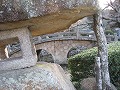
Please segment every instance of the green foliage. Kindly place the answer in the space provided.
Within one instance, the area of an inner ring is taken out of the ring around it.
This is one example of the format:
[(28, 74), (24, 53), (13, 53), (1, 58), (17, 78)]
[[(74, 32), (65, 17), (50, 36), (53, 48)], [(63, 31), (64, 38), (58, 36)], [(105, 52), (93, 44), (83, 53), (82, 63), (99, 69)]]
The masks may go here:
[(108, 35), (108, 34), (113, 35), (114, 35), (114, 32), (111, 30), (105, 30), (105, 34)]
[[(77, 82), (78, 83), (74, 85), (81, 85), (79, 84), (80, 82), (83, 78), (94, 77), (94, 71), (95, 57), (96, 57), (98, 52), (97, 47), (95, 47), (90, 49), (85, 50), (79, 54), (76, 55), (70, 58), (69, 59), (68, 66), (71, 72), (71, 77), (73, 82)], [(115, 42), (110, 44), (109, 43), (108, 50), (108, 54), (109, 66), (110, 78), (111, 76), (111, 81), (116, 87), (120, 87), (120, 42)]]
[(86, 34), (81, 34), (81, 36), (89, 36)]

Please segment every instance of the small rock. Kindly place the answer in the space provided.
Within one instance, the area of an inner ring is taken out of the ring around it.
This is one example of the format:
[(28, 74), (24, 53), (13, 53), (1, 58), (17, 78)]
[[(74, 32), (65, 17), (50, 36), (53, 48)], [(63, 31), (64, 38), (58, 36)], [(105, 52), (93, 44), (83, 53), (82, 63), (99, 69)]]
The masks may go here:
[[(81, 89), (84, 90), (97, 90), (96, 87), (96, 82), (95, 78), (86, 78), (82, 80), (81, 83)], [(110, 90), (117, 90), (113, 84), (111, 84), (111, 88), (113, 88)]]
[(81, 82), (81, 89), (84, 90), (96, 90), (96, 82), (95, 78), (85, 78), (87, 79), (83, 79)]

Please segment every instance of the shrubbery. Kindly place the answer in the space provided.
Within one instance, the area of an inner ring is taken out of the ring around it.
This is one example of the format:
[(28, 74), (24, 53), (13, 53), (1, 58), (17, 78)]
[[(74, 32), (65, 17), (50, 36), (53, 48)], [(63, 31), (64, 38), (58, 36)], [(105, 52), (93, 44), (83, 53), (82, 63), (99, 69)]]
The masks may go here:
[[(83, 78), (94, 77), (94, 70), (95, 58), (97, 55), (97, 48), (95, 47), (87, 50), (85, 50), (79, 54), (76, 55), (68, 59), (69, 60), (68, 65), (68, 66), (71, 71), (71, 75), (72, 81), (76, 86), (76, 88), (80, 86), (80, 82)], [(115, 85), (115, 86), (119, 88), (118, 90), (120, 90), (120, 42), (115, 42), (108, 45), (108, 53), (109, 57), (108, 55), (109, 65), (109, 70), (111, 79), (111, 83)]]
[(108, 34), (113, 35), (114, 35), (114, 32), (111, 30), (105, 30), (105, 34), (108, 35)]

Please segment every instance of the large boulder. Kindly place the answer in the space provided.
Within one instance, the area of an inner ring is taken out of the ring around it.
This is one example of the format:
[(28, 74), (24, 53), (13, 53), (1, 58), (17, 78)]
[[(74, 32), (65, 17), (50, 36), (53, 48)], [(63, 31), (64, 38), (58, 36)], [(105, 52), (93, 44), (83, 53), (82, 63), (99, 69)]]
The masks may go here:
[(38, 63), (36, 66), (28, 68), (21, 69), (17, 70), (3, 71), (0, 72), (0, 90), (75, 90), (74, 86), (72, 84), (66, 76), (63, 70), (60, 66), (56, 64), (46, 63)]

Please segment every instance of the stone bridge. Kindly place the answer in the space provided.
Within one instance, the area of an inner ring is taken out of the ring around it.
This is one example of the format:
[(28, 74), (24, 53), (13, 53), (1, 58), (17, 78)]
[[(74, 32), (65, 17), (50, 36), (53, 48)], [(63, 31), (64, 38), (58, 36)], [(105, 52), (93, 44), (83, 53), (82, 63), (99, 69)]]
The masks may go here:
[[(41, 57), (41, 50), (45, 50), (47, 53), (52, 55), (52, 58), (54, 60), (50, 62), (54, 62), (60, 64), (67, 64), (67, 59), (71, 50), (74, 48), (80, 47), (79, 48), (80, 52), (81, 51), (85, 49), (90, 48), (95, 46), (96, 39), (93, 31), (89, 32), (88, 32), (81, 30), (78, 32), (62, 32), (51, 34), (44, 35), (40, 36), (33, 37), (33, 41), (35, 44), (37, 54), (38, 58), (38, 60), (42, 60), (40, 59)], [(11, 57), (16, 57), (21, 56), (19, 52), (19, 54), (15, 52), (21, 51), (20, 50), (20, 46), (19, 44), (15, 44), (14, 47), (11, 48), (14, 49), (11, 53), (10, 51), (11, 50), (8, 50), (10, 53), (8, 54), (13, 56)], [(108, 43), (111, 42), (112, 38), (114, 41), (118, 41), (118, 36), (117, 38), (116, 33), (113, 37), (113, 35), (108, 35), (106, 36), (107, 38)], [(49, 60), (44, 60), (47, 61), (51, 61)], [(48, 59), (50, 59), (49, 57)]]
[(84, 32), (80, 31), (82, 32), (63, 32), (52, 34), (46, 35), (35, 37), (33, 39), (36, 45), (36, 49), (39, 56), (41, 50), (45, 50), (51, 54), (53, 58), (55, 63), (62, 64), (67, 64), (67, 58), (68, 54), (71, 49), (71, 48), (80, 47), (81, 49), (82, 50), (86, 48), (90, 48), (94, 46), (95, 46), (95, 42), (96, 40), (94, 36), (94, 33), (92, 32), (93, 33), (89, 32)]

